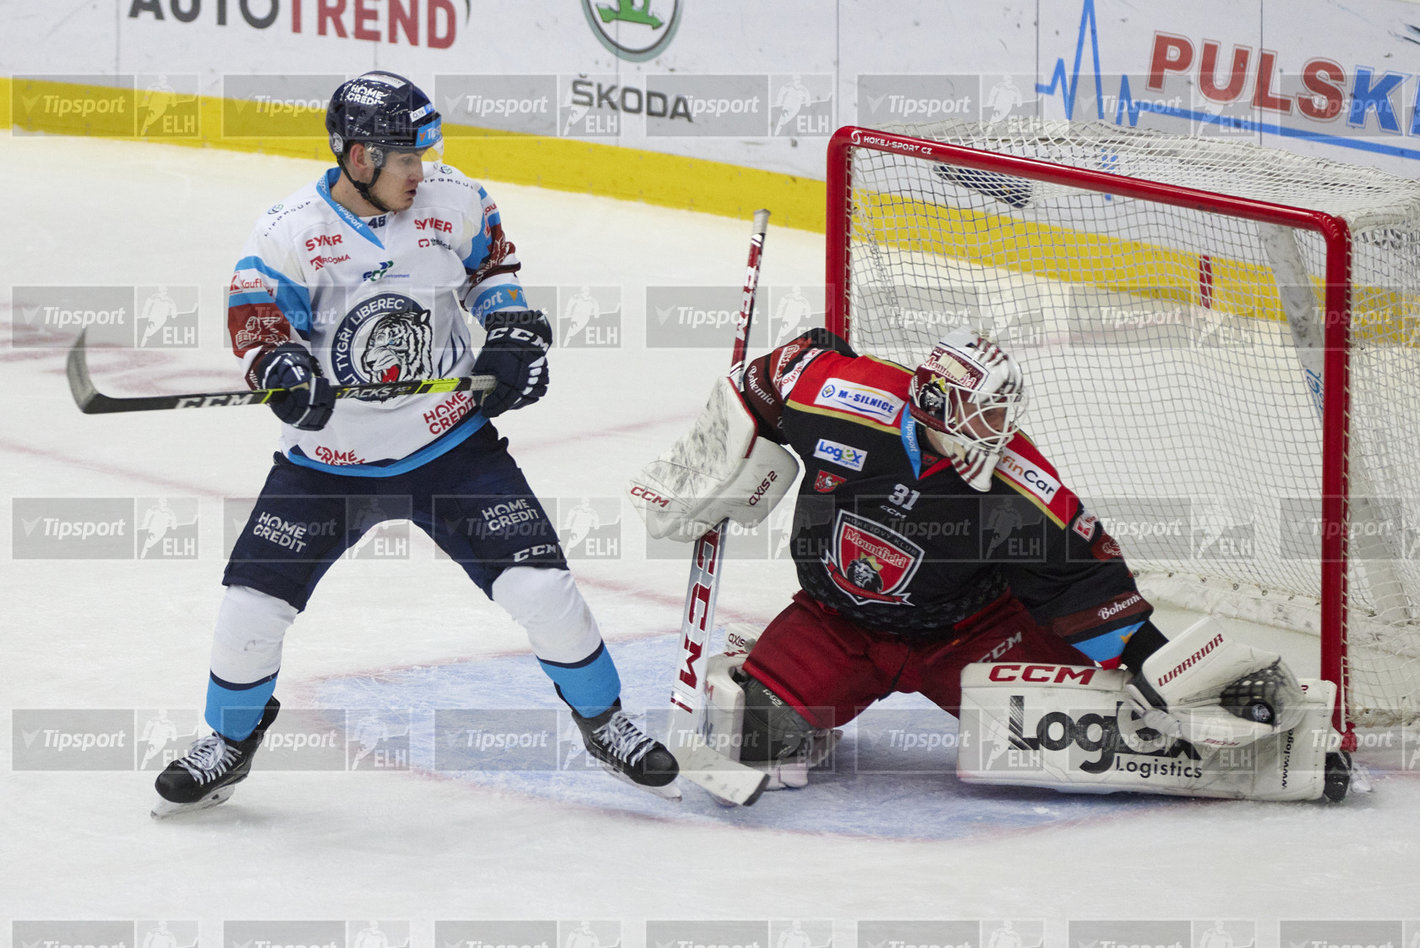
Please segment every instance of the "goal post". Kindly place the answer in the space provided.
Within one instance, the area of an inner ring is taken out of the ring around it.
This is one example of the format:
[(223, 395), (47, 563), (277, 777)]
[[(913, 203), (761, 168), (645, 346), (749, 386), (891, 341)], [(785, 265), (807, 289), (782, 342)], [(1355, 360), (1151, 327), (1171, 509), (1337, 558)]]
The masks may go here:
[(1023, 426), (1114, 534), (1150, 598), (1318, 634), (1316, 669), (1338, 685), (1339, 726), (1406, 724), (1420, 718), (1420, 570), (1416, 561), (1420, 504), (1412, 479), (1420, 453), (1420, 353), (1413, 331), (1420, 303), (1420, 185), (1382, 173), (1220, 138), (1191, 138), (1103, 125), (1015, 120), (997, 126), (961, 123), (839, 130), (830, 140), (827, 171), (826, 321), (859, 350), (911, 366), (946, 330), (964, 325), (996, 339), (1023, 363), (1033, 403)]

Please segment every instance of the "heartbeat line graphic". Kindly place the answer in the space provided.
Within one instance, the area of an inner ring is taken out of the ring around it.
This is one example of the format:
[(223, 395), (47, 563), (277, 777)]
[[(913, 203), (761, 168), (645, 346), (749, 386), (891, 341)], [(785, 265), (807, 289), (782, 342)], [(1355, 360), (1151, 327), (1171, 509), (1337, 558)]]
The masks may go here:
[[(1420, 148), (1389, 144), (1370, 137), (1347, 137), (1239, 116), (1223, 115), (1192, 109), (1160, 99), (1134, 98), (1128, 75), (1119, 74), (1118, 93), (1113, 99), (1113, 115), (1106, 117), (1106, 107), (1110, 100), (1105, 91), (1106, 75), (1101, 71), (1099, 32), (1094, 0), (1083, 0), (1072, 64), (1068, 68), (1064, 57), (1057, 59), (1048, 81), (1035, 84), (1037, 94), (1061, 98), (1067, 120), (1075, 120), (1081, 79), (1093, 79), (1095, 119), (1136, 127), (1140, 114), (1150, 113), (1202, 124), (1214, 125), (1235, 132), (1245, 132), (1311, 141), (1339, 147), (1408, 159), (1420, 159)], [(1388, 97), (1378, 99), (1378, 93), (1389, 92), (1387, 76), (1351, 102), (1352, 126), (1360, 125), (1369, 109), (1374, 109), (1383, 127), (1394, 132), (1399, 132)], [(1365, 68), (1355, 67), (1358, 74)]]

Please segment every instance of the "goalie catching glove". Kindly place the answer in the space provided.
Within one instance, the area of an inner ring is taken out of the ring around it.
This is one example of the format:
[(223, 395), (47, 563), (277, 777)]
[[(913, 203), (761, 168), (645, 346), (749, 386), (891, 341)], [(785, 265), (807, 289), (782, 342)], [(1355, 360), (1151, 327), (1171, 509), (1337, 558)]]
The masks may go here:
[(1277, 654), (1247, 646), (1229, 637), (1216, 619), (1203, 618), (1149, 655), (1129, 680), (1125, 690), (1136, 703), (1144, 723), (1162, 733), (1206, 748), (1240, 747), (1296, 727), (1301, 715), (1303, 692), (1297, 680)]
[(755, 422), (730, 378), (722, 377), (716, 382), (706, 405), (690, 430), (631, 480), (628, 489), (634, 506), (645, 522), (651, 538), (691, 542), (726, 518), (747, 527), (760, 523), (787, 493), (798, 472), (798, 462), (789, 451), (769, 439), (758, 436)]

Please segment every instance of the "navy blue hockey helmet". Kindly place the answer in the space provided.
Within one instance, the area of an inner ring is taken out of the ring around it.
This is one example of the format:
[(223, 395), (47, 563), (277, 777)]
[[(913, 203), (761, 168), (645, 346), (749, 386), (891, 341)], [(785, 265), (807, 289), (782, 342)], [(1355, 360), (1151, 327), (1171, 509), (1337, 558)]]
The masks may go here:
[(385, 71), (371, 71), (340, 85), (331, 97), (327, 110), (326, 123), (331, 149), (337, 157), (343, 159), (350, 145), (356, 142), (388, 149), (421, 151), (442, 144), (441, 118), (428, 96), (405, 77)]

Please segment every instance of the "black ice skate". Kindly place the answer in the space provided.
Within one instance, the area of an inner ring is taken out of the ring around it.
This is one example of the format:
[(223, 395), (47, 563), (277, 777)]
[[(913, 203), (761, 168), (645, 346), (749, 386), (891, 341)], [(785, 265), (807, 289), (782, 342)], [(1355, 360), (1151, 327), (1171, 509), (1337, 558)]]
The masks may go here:
[(646, 735), (622, 709), (619, 699), (610, 709), (592, 718), (581, 717), (575, 710), (571, 713), (581, 732), (588, 753), (602, 763), (604, 769), (638, 787), (668, 799), (680, 799), (681, 795), (674, 783), (678, 774), (678, 765), (673, 755), (664, 745)]
[(228, 800), (234, 791), (234, 786), (248, 775), (253, 757), (279, 710), (279, 703), (273, 696), (268, 702), (259, 723), (251, 735), (240, 741), (230, 741), (215, 732), (195, 742), (186, 755), (176, 760), (161, 772), (155, 783), (159, 798), (152, 811), (152, 816), (157, 818), (209, 808)]

